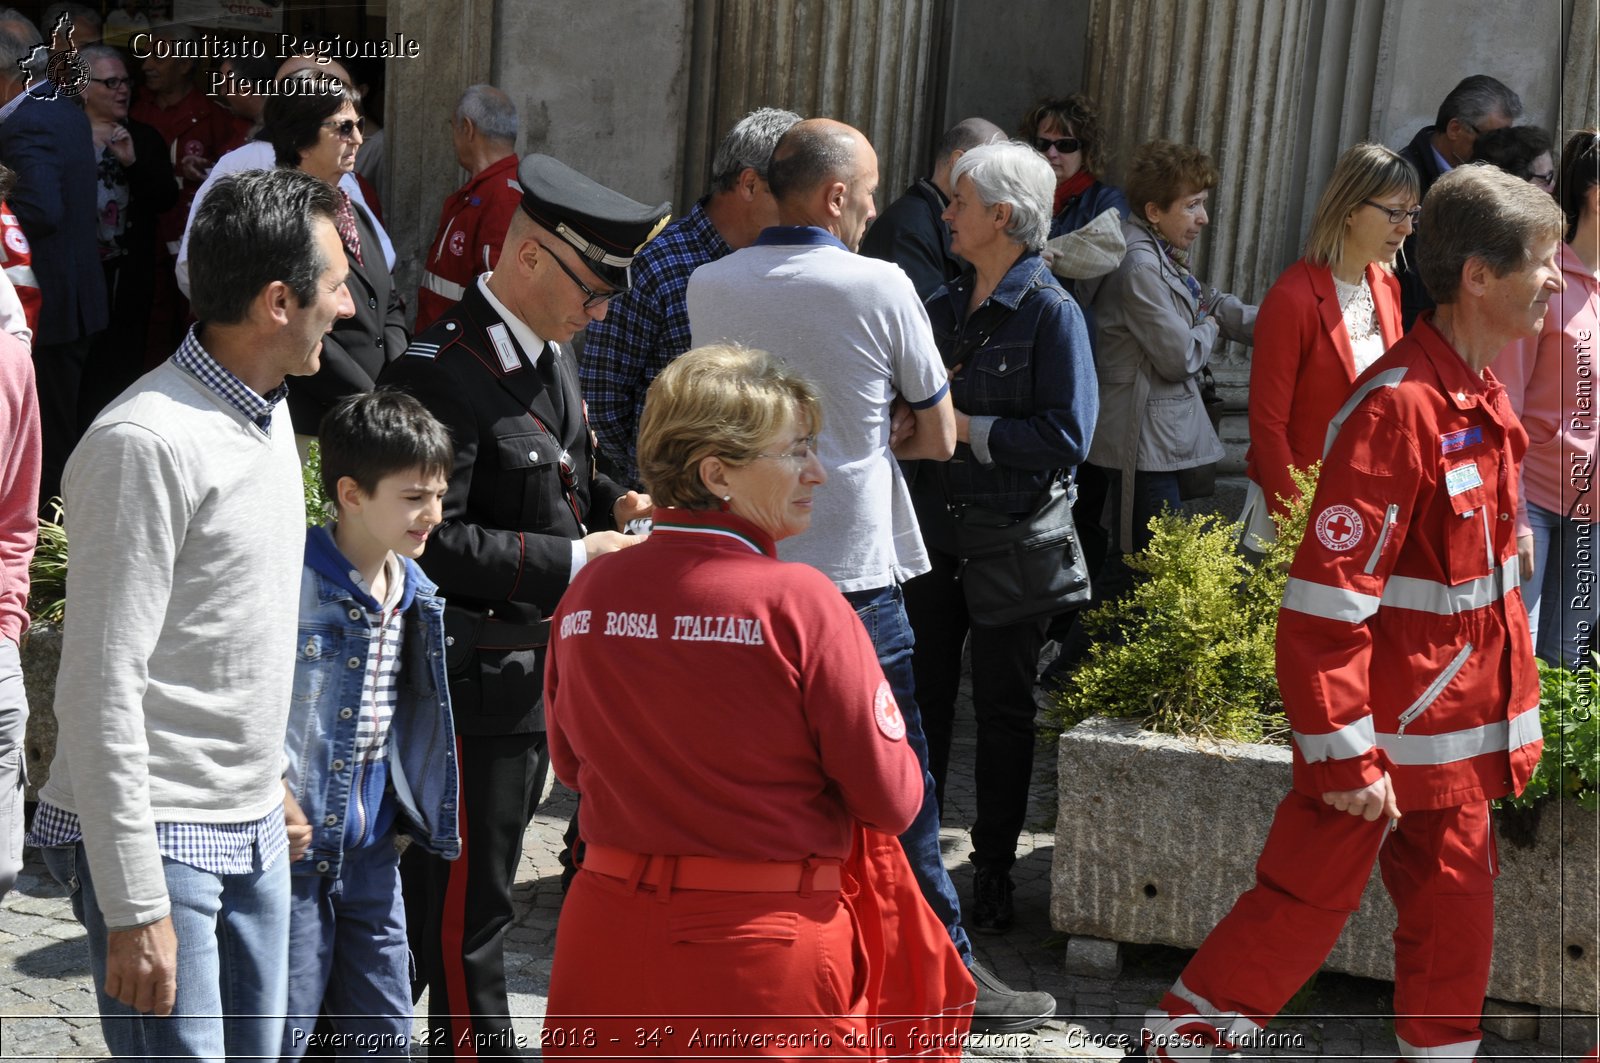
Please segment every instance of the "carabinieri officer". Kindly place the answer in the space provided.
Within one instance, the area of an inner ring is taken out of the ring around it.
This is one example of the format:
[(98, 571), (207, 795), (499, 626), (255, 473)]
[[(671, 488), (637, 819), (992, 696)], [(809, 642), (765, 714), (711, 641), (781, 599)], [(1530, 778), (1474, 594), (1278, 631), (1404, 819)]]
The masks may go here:
[(549, 616), (569, 582), (589, 559), (639, 542), (621, 529), (651, 512), (650, 499), (598, 475), (569, 338), (605, 313), (608, 300), (628, 289), (631, 258), (668, 220), (669, 203), (652, 208), (611, 191), (547, 155), (529, 155), (517, 169), (524, 194), (492, 273), (484, 274), (384, 372), (380, 381), (414, 393), (450, 430), (456, 454), (440, 523), (423, 565), (447, 600), (446, 625), (450, 689), (459, 737), (462, 856), (452, 864), (412, 849), (404, 868), (411, 941), (419, 980), (430, 988), (429, 1050), (433, 1057), (520, 1056), (504, 990), (503, 937), (512, 917), (511, 892), (526, 831), (549, 769), (541, 692)]

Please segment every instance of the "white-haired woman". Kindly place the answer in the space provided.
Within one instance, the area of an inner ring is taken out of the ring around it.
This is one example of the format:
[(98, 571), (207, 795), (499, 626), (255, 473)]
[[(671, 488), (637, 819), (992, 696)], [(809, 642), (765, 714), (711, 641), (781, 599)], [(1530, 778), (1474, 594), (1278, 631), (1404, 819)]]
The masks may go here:
[(914, 662), (917, 694), (929, 740), (931, 765), (942, 797), (963, 643), (970, 635), (974, 708), (978, 727), (974, 844), (975, 886), (969, 925), (980, 931), (1002, 932), (1013, 922), (1010, 871), (1024, 817), (1035, 743), (1033, 681), (1045, 620), (989, 628), (969, 623), (955, 544), (955, 512), (972, 505), (1020, 518), (1031, 513), (1055, 481), (1069, 476), (1086, 455), (1098, 408), (1094, 364), (1082, 313), (1039, 256), (1048, 236), (1055, 175), (1043, 156), (1019, 142), (975, 147), (959, 160), (952, 173), (953, 196), (945, 213), (954, 251), (971, 265), (963, 275), (934, 294), (927, 305), (937, 342), (950, 373), (959, 445), (947, 462), (924, 462), (915, 470), (913, 495), (933, 570), (906, 585), (906, 603), (916, 636)]

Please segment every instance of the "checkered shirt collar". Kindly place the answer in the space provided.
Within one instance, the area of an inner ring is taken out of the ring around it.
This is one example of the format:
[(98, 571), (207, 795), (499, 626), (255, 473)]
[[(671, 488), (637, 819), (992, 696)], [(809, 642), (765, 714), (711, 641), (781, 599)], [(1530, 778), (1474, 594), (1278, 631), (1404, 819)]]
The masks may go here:
[(264, 431), (269, 433), (273, 409), (289, 394), (286, 382), (268, 392), (265, 396), (259, 395), (229, 370), (216, 361), (198, 341), (197, 324), (191, 326), (173, 357), (174, 363), (194, 377)]

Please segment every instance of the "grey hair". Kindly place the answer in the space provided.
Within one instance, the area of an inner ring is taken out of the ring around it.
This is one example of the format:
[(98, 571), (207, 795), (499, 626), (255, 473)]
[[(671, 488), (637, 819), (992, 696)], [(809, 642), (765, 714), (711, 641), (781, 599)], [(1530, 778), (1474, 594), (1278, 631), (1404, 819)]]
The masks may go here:
[(112, 46), (99, 43), (94, 43), (82, 47), (78, 50), (84, 61), (92, 64), (96, 59), (111, 59), (122, 65), (125, 73), (128, 69), (128, 64), (123, 52)]
[(29, 18), (14, 8), (7, 7), (0, 11), (0, 75), (12, 81), (22, 81), (20, 64), (25, 60), (34, 59), (29, 68), (36, 76), (42, 74), (47, 58), (42, 52), (35, 55), (35, 48), (39, 45), (45, 43), (37, 28)]
[(1523, 105), (1518, 94), (1492, 76), (1479, 74), (1466, 77), (1454, 87), (1441, 104), (1436, 117), (1435, 128), (1442, 132), (1451, 119), (1459, 119), (1475, 128), (1486, 118), (1502, 114), (1509, 123), (1514, 123), (1523, 114)]
[(471, 121), (486, 138), (514, 144), (518, 136), (519, 124), (515, 105), (506, 93), (493, 85), (480, 83), (468, 87), (461, 96), (455, 111), (457, 121), (464, 119)]
[(954, 164), (950, 179), (953, 187), (964, 177), (970, 178), (981, 202), (987, 207), (1003, 203), (1012, 206), (1012, 215), (1005, 234), (1032, 252), (1042, 250), (1048, 238), (1051, 206), (1056, 182), (1054, 173), (1044, 156), (1019, 140), (1001, 143), (980, 145), (969, 150)]
[(728, 191), (735, 187), (739, 175), (745, 168), (752, 168), (763, 180), (767, 179), (773, 152), (780, 138), (795, 124), (801, 120), (800, 116), (790, 111), (774, 108), (760, 108), (749, 113), (734, 126), (722, 140), (713, 159), (711, 183), (713, 191)]

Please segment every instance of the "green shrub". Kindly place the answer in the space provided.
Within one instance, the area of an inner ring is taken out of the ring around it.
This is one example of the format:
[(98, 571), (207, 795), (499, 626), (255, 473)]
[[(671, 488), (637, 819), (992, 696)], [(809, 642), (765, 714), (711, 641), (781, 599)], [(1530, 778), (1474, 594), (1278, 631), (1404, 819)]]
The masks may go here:
[(1594, 811), (1600, 807), (1600, 724), (1596, 717), (1597, 699), (1600, 695), (1600, 681), (1592, 664), (1573, 671), (1540, 662), (1539, 667), (1541, 683), (1540, 715), (1544, 737), (1544, 753), (1522, 795), (1504, 799), (1502, 805), (1525, 810), (1547, 796), (1565, 796), (1575, 799), (1585, 810)]
[(67, 541), (64, 526), (63, 504), (59, 497), (53, 497), (49, 503), (55, 519), (40, 518), (38, 540), (29, 568), (30, 587), (28, 609), (34, 621), (60, 625), (63, 618), (67, 568)]
[(311, 440), (308, 445), (307, 457), (302, 466), (302, 476), (307, 526), (318, 526), (331, 519), (332, 507), (324, 491), (321, 479), (320, 460), (320, 446), (317, 440)]
[(1162, 733), (1246, 741), (1284, 741), (1288, 730), (1275, 677), (1275, 630), (1289, 563), (1304, 532), (1317, 469), (1295, 477), (1302, 498), (1291, 503), (1289, 515), (1278, 519), (1279, 539), (1260, 563), (1252, 564), (1238, 552), (1240, 526), (1214, 515), (1184, 516), (1167, 512), (1153, 519), (1150, 547), (1128, 559), (1129, 566), (1144, 575), (1129, 594), (1086, 615), (1082, 620), (1097, 639), (1057, 702), (1060, 723), (1067, 727), (1095, 715), (1136, 718), (1145, 728)]

